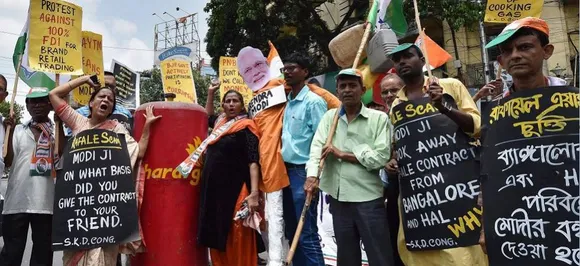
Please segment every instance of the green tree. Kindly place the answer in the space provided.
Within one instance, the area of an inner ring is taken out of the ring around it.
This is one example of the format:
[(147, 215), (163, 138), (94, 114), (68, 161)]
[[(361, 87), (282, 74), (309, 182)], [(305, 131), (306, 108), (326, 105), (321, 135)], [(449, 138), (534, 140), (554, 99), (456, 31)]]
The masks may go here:
[[(140, 93), (140, 100), (142, 104), (145, 103), (155, 101), (164, 101), (164, 96), (161, 72), (159, 68), (155, 67), (155, 68), (141, 72)], [(198, 101), (198, 105), (205, 106), (207, 98), (207, 89), (211, 82), (210, 78), (208, 77), (201, 76), (200, 71), (196, 69), (193, 69), (193, 76), (195, 84)]]
[[(25, 107), (24, 106), (17, 103), (16, 102), (14, 106), (15, 122), (18, 125), (21, 121)], [(6, 101), (0, 103), (0, 114), (4, 117), (9, 117), (10, 111), (10, 103)]]
[(303, 52), (308, 52), (313, 64), (313, 74), (323, 73), (337, 68), (330, 54), (328, 43), (349, 24), (358, 21), (362, 21), (369, 6), (369, 0), (353, 0), (347, 11), (337, 24), (336, 28), (332, 29), (324, 22), (316, 10), (320, 5), (326, 2), (333, 3), (335, 0), (317, 0), (313, 1), (295, 0), (241, 0), (237, 1), (221, 0), (210, 0), (203, 11), (211, 14), (208, 19), (208, 32), (206, 36), (207, 52), (212, 58), (212, 67), (218, 70), (219, 56), (235, 56), (240, 49), (246, 46), (251, 46), (262, 50), (266, 55), (269, 50), (267, 43), (268, 39), (274, 43), (280, 55), (284, 56), (296, 51)]
[[(417, 0), (417, 3), (421, 20), (431, 17), (445, 22), (449, 25), (455, 53), (456, 60), (460, 60), (455, 34), (462, 27), (472, 30), (476, 27), (479, 21), (483, 19), (485, 5), (482, 3), (474, 1), (462, 0)], [(413, 1), (406, 1), (404, 4), (404, 9), (406, 18), (410, 25), (415, 23), (415, 17)], [(462, 81), (461, 67), (458, 70), (458, 76)]]

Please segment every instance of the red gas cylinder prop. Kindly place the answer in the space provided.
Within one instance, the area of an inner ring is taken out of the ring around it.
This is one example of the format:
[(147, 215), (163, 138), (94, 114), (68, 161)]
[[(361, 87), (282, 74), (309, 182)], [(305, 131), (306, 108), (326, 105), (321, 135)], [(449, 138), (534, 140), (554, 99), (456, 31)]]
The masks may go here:
[(195, 168), (187, 177), (183, 177), (175, 168), (190, 154), (196, 149), (207, 136), (208, 128), (208, 118), (205, 109), (198, 105), (174, 102), (155, 102), (142, 105), (135, 111), (134, 134), (136, 140), (140, 139), (145, 119), (143, 114), (148, 106), (154, 105), (154, 114), (163, 116), (152, 126), (148, 150), (142, 163), (145, 173), (145, 185), (143, 202), (140, 219), (147, 251), (139, 254), (132, 260), (131, 265), (136, 266), (160, 266), (164, 265), (187, 266), (208, 266), (208, 261), (206, 249), (197, 245), (196, 240), (198, 225), (198, 216), (201, 169)]

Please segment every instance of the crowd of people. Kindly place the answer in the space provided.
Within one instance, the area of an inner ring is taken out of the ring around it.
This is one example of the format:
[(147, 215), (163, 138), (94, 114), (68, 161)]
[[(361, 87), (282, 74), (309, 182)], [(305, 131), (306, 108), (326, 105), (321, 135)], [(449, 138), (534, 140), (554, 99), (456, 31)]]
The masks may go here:
[[(483, 86), (473, 98), (461, 81), (451, 78), (429, 78), (424, 76), (425, 56), (419, 47), (410, 43), (401, 44), (388, 54), (397, 73), (389, 73), (380, 82), (382, 102), (361, 103), (365, 89), (361, 70), (343, 68), (336, 77), (336, 96), (308, 81), (313, 70), (306, 54), (295, 53), (282, 58), (284, 78), (267, 79), (268, 61), (259, 49), (247, 47), (238, 53), (238, 70), (255, 95), (284, 93), (284, 103), (249, 112), (241, 94), (233, 90), (222, 94), (220, 115), (215, 113), (214, 99), (220, 84), (214, 84), (209, 88), (206, 108), (211, 133), (201, 145), (193, 164), (202, 165), (198, 238), (198, 245), (208, 247), (213, 266), (254, 266), (258, 264), (258, 253), (268, 249), (268, 266), (280, 266), (285, 264), (284, 239), (293, 241), (308, 195), (314, 195), (305, 216), (292, 263), (298, 266), (325, 266), (317, 225), (317, 189), (330, 196), (330, 205), (337, 248), (338, 266), (361, 266), (361, 240), (371, 266), (407, 265), (412, 266), (444, 265), (449, 266), (488, 265), (482, 228), (480, 245), (428, 251), (412, 251), (407, 248), (402, 222), (399, 182), (400, 169), (394, 147), (397, 141), (393, 135), (392, 110), (401, 103), (427, 97), (436, 111), (452, 120), (465, 134), (476, 139), (484, 137), (485, 133), (476, 101), (489, 96), (498, 99), (514, 91), (566, 84), (562, 79), (543, 75), (542, 63), (551, 56), (554, 48), (549, 42), (549, 32), (546, 21), (526, 17), (526, 25), (487, 46), (498, 45), (501, 52), (498, 61), (513, 78), (513, 85), (504, 92), (501, 78)], [(124, 134), (133, 166), (137, 166), (146, 154), (150, 128), (158, 118), (150, 107), (147, 111), (144, 129), (139, 142), (134, 140), (124, 126), (108, 118), (115, 112), (131, 114), (117, 104), (113, 76), (107, 74), (104, 86), (93, 83), (89, 76), (79, 77), (52, 90), (32, 88), (26, 97), (26, 106), (32, 120), (15, 126), (13, 117), (4, 118), (3, 127), (9, 128), (8, 153), (2, 163), (11, 168), (3, 213), (2, 230), (5, 244), (0, 255), (0, 265), (20, 265), (26, 243), (28, 227), (32, 227), (33, 248), (30, 265), (52, 265), (51, 230), (54, 193), (54, 178), (65, 141), (64, 130), (61, 136), (55, 136), (54, 124), (48, 117), (50, 111), (71, 130), (72, 135), (91, 129), (104, 129)], [(64, 265), (117, 265), (119, 253), (147, 251), (138, 243), (131, 243), (132, 247), (116, 245), (81, 251), (65, 251)], [(76, 88), (84, 84), (94, 87), (88, 106), (75, 111), (63, 98)], [(30, 164), (43, 155), (50, 164), (45, 172), (33, 172)], [(7, 80), (0, 75), (0, 101), (6, 97)], [(443, 104), (444, 94), (454, 99), (456, 106)], [(246, 215), (239, 219), (239, 210), (248, 209)], [(61, 138), (60, 147), (55, 147), (55, 138)], [(251, 223), (264, 217), (267, 223)]]

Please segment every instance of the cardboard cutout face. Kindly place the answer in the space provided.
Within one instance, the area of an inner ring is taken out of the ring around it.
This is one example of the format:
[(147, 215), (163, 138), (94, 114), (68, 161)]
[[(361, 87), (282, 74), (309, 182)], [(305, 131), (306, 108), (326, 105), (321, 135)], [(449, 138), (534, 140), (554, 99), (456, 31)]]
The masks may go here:
[(237, 64), (238, 70), (243, 79), (250, 89), (255, 92), (264, 87), (268, 83), (270, 76), (269, 69), (266, 58), (260, 50), (248, 46), (240, 50), (240, 51), (237, 57)]

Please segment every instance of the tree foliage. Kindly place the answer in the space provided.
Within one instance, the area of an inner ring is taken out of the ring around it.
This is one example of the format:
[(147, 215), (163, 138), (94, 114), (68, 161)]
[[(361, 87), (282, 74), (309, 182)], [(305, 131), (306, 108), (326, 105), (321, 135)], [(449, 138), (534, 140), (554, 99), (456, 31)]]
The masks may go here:
[[(420, 18), (434, 17), (442, 21), (446, 21), (452, 30), (456, 31), (465, 26), (466, 27), (471, 28), (477, 24), (483, 17), (485, 8), (484, 4), (475, 1), (463, 0), (417, 0)], [(415, 17), (413, 1), (405, 1), (404, 5), (405, 15), (408, 22), (414, 23)]]
[(260, 49), (266, 54), (269, 50), (267, 40), (273, 41), (280, 55), (284, 56), (296, 51), (308, 53), (313, 63), (312, 70), (314, 74), (320, 73), (330, 70), (334, 70), (336, 66), (330, 55), (328, 44), (349, 22), (364, 19), (364, 12), (357, 12), (358, 17), (350, 18), (354, 11), (368, 9), (369, 0), (353, 0), (347, 12), (347, 16), (343, 16), (335, 29), (331, 29), (322, 19), (316, 10), (320, 3), (328, 2), (332, 4), (333, 0), (306, 1), (302, 0), (241, 0), (237, 1), (221, 0), (211, 0), (203, 10), (211, 14), (208, 19), (208, 32), (206, 36), (207, 52), (212, 58), (212, 67), (218, 70), (219, 56), (235, 56), (240, 49), (246, 46), (250, 46)]
[[(142, 104), (144, 103), (156, 101), (164, 101), (163, 91), (162, 78), (161, 72), (159, 68), (155, 67), (155, 68), (141, 72), (142, 79), (140, 83), (140, 100)], [(207, 90), (211, 82), (210, 78), (202, 76), (197, 69), (193, 69), (193, 74), (196, 91), (198, 99), (198, 104), (204, 106), (206, 102), (207, 98)]]
[[(15, 119), (15, 123), (17, 124), (21, 123), (21, 121), (25, 107), (24, 106), (17, 103), (15, 103), (14, 107)], [(0, 105), (0, 114), (4, 117), (9, 117), (10, 111), (10, 103), (6, 101), (3, 101)]]

